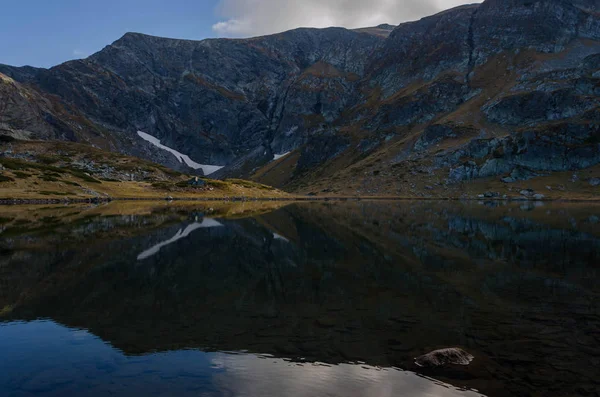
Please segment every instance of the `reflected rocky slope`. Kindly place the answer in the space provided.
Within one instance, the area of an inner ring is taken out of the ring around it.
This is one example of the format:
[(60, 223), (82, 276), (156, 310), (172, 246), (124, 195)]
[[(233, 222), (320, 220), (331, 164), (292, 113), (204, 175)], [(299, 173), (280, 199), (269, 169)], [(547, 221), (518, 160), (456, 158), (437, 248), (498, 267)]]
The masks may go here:
[[(558, 204), (534, 207), (436, 202), (350, 202), (297, 204), (247, 219), (216, 219), (197, 211), (151, 228), (121, 234), (119, 238), (93, 238), (74, 248), (48, 244), (49, 236), (24, 235), (1, 239), (2, 306), (4, 319), (32, 319), (46, 316), (66, 325), (85, 328), (129, 354), (189, 348), (267, 353), (300, 361), (357, 362), (410, 369), (456, 385), (474, 388), (490, 396), (594, 394), (600, 389), (597, 377), (600, 335), (599, 295), (600, 231), (597, 224), (600, 208)], [(459, 346), (476, 357), (469, 367), (417, 368), (413, 358), (439, 348)], [(165, 215), (157, 214), (142, 218), (148, 223)], [(104, 217), (91, 222), (107, 222)]]

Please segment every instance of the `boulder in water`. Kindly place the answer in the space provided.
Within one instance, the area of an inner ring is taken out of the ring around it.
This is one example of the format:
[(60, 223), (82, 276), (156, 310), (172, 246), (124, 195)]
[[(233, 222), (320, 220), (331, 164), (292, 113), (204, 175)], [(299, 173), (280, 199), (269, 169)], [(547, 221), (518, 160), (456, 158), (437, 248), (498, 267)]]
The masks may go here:
[(459, 348), (447, 348), (445, 349), (436, 350), (422, 356), (415, 358), (415, 363), (422, 367), (438, 367), (450, 364), (459, 365), (468, 365), (474, 358), (474, 356)]

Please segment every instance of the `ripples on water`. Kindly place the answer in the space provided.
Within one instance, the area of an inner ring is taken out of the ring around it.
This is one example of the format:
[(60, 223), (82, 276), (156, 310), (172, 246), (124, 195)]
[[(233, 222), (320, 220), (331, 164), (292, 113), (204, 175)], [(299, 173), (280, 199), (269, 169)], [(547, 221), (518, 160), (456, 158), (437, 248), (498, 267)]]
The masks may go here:
[(325, 396), (329, 395), (352, 396), (477, 396), (472, 392), (460, 391), (448, 385), (395, 369), (385, 369), (364, 365), (329, 365), (322, 363), (295, 363), (271, 356), (236, 353), (207, 353), (195, 350), (181, 350), (135, 356), (127, 356), (86, 331), (70, 329), (50, 321), (34, 321), (27, 323), (9, 323), (0, 327), (3, 338), (0, 342), (3, 354), (0, 377), (3, 395), (113, 395), (242, 396)]
[[(455, 396), (598, 395), (599, 389), (600, 332), (598, 271), (600, 260), (600, 206), (547, 204), (543, 206), (418, 202), (298, 203), (254, 216), (238, 217), (209, 207), (164, 207), (139, 212), (114, 208), (10, 208), (1, 220), (0, 248), (0, 395), (108, 395), (325, 396)], [(462, 347), (476, 357), (469, 367), (418, 368), (413, 358), (441, 347)]]

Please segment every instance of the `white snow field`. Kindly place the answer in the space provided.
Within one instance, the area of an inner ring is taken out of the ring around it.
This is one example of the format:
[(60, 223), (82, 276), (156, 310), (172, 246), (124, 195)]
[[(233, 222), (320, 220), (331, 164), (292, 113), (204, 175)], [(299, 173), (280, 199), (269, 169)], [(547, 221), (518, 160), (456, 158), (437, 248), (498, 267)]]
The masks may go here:
[(202, 169), (204, 175), (209, 175), (223, 168), (223, 166), (205, 165), (197, 163), (190, 159), (190, 157), (177, 151), (162, 144), (159, 139), (151, 135), (141, 131), (136, 132), (141, 138), (159, 148), (167, 151), (173, 154), (179, 161), (179, 162), (183, 162), (193, 169)]
[(292, 153), (288, 151), (288, 152), (281, 154), (274, 154), (274, 157), (273, 161), (277, 160), (286, 156), (290, 153)]

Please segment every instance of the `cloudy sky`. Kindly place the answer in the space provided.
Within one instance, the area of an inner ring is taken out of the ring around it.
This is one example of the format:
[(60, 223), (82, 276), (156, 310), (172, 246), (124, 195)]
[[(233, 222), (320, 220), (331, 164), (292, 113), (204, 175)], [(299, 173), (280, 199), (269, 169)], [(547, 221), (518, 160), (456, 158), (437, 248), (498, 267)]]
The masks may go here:
[(382, 23), (398, 24), (404, 21), (413, 20), (458, 5), (473, 2), (460, 0), (169, 0), (110, 0), (96, 1), (64, 0), (3, 1), (0, 29), (0, 63), (22, 66), (27, 65), (49, 67), (70, 59), (84, 58), (116, 40), (128, 31), (138, 32), (166, 37), (193, 39), (201, 39), (211, 37), (245, 37), (273, 33), (300, 27), (315, 27), (342, 26), (352, 28), (376, 25)]
[(462, 0), (301, 0), (220, 0), (217, 6), (217, 14), (224, 18), (213, 26), (213, 30), (220, 36), (247, 36), (267, 34), (286, 30), (297, 27), (318, 27), (339, 26), (352, 28), (372, 26), (384, 23), (397, 24), (404, 21), (414, 20), (461, 4), (470, 3)]

